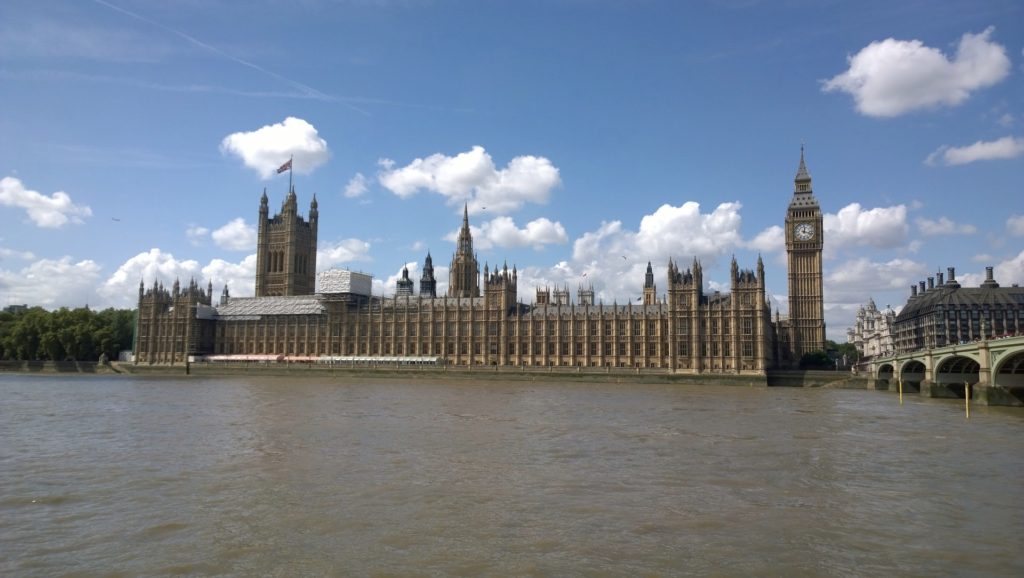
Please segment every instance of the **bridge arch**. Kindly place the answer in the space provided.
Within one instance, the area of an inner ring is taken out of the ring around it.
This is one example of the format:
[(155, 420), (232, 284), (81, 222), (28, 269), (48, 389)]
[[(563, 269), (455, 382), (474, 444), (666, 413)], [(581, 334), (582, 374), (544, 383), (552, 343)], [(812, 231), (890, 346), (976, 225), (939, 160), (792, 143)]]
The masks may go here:
[(1013, 388), (1024, 388), (1024, 349), (1005, 355), (998, 361), (993, 369), (993, 381), (995, 385), (1003, 386)]
[(874, 376), (876, 383), (880, 386), (888, 386), (894, 383), (894, 365), (890, 361), (879, 365)]
[(924, 362), (914, 359), (905, 361), (900, 367), (898, 379), (901, 380), (904, 391), (912, 391), (919, 392), (926, 375), (926, 368)]
[(953, 354), (942, 358), (936, 363), (933, 378), (934, 383), (945, 386), (955, 396), (963, 398), (966, 394), (966, 383), (975, 384), (980, 381), (980, 363), (971, 356)]

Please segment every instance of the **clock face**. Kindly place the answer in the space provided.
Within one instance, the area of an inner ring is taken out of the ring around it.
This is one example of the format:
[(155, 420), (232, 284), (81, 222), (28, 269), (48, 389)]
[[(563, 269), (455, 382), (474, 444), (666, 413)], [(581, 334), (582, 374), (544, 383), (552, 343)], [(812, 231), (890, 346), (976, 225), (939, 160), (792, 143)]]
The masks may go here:
[(814, 237), (815, 229), (813, 225), (809, 223), (800, 223), (795, 226), (794, 230), (794, 234), (797, 240), (804, 241), (810, 240)]

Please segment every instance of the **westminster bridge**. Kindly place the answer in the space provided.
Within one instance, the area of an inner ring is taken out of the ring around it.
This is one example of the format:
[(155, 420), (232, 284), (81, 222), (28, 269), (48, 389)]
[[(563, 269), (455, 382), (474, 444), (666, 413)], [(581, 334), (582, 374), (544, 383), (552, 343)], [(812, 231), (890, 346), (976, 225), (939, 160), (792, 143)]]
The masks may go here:
[(876, 389), (896, 390), (901, 384), (904, 392), (916, 392), (927, 397), (965, 398), (965, 391), (969, 390), (973, 401), (990, 405), (1024, 406), (1024, 335), (982, 340), (936, 348), (875, 357), (858, 365), (858, 372), (868, 375)]

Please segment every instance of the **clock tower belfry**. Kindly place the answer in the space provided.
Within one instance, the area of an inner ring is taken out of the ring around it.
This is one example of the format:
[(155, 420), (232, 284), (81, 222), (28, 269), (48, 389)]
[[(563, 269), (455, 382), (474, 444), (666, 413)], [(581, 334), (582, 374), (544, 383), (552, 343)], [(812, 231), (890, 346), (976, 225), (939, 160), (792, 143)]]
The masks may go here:
[(781, 337), (789, 340), (788, 351), (791, 363), (797, 363), (804, 354), (825, 349), (825, 327), (823, 311), (823, 275), (822, 271), (823, 219), (819, 205), (813, 193), (811, 177), (805, 165), (803, 146), (801, 148), (800, 164), (794, 181), (794, 193), (788, 208), (785, 221), (785, 237), (788, 262), (788, 281), (789, 315), (787, 327), (782, 328), (789, 334)]

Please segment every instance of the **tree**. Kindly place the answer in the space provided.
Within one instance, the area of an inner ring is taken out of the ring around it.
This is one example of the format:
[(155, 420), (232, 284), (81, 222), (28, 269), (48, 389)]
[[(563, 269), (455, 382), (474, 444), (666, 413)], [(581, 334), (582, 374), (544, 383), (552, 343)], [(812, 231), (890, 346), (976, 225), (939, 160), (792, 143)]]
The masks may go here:
[(98, 312), (85, 308), (68, 309), (64, 307), (52, 312), (36, 307), (23, 312), (14, 313), (0, 312), (0, 359), (19, 360), (57, 360), (72, 359), (86, 361), (96, 361), (104, 353), (111, 359), (117, 359), (119, 352), (132, 346), (135, 313), (131, 310), (108, 309)]

